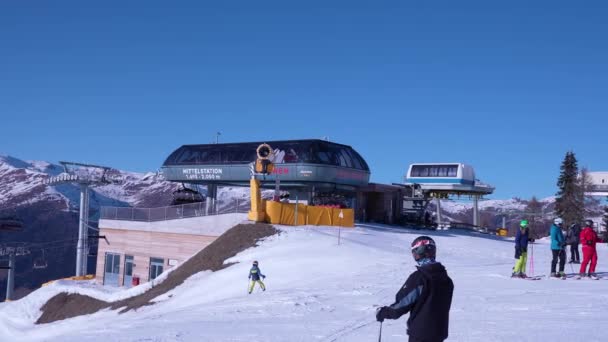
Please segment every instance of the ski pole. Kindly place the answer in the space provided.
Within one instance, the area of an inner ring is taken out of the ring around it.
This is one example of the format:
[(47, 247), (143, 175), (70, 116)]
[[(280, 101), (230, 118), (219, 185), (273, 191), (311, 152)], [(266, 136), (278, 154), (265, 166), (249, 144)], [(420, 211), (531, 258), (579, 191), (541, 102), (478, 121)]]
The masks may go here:
[(531, 276), (534, 276), (534, 243), (532, 243), (531, 245), (530, 243), (531, 249), (530, 267), (530, 272)]
[(382, 322), (383, 324), (382, 320), (380, 323), (379, 334), (378, 342), (381, 342), (382, 330)]

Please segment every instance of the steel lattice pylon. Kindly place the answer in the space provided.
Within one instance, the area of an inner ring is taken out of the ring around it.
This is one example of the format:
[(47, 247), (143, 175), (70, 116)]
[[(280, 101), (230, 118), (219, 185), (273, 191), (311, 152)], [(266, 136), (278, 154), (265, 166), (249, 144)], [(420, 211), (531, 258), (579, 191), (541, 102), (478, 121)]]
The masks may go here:
[(87, 274), (87, 259), (86, 257), (88, 249), (89, 188), (96, 186), (111, 184), (119, 179), (117, 171), (109, 167), (72, 162), (60, 161), (60, 163), (64, 168), (64, 172), (57, 176), (48, 178), (44, 183), (48, 185), (57, 185), (69, 183), (80, 185), (79, 231), (77, 248), (76, 276), (82, 276)]

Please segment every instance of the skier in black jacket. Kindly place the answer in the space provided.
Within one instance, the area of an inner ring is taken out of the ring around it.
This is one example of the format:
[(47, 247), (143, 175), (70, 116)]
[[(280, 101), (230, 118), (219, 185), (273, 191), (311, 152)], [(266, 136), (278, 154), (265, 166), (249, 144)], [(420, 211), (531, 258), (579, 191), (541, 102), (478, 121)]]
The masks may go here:
[(454, 286), (444, 267), (440, 263), (435, 261), (436, 247), (434, 240), (427, 236), (420, 236), (412, 242), (412, 255), (418, 264), (417, 271), (411, 274), (401, 289), (397, 292), (395, 302), (389, 306), (385, 306), (377, 310), (376, 317), (377, 321), (381, 322), (385, 319), (397, 319), (410, 311), (410, 315), (407, 322), (409, 342), (435, 342), (444, 341), (448, 336), (449, 314)]
[(572, 224), (569, 229), (566, 236), (566, 243), (570, 245), (571, 257), (569, 263), (580, 264), (580, 256), (578, 246), (580, 242), (579, 238), (581, 230), (577, 224)]

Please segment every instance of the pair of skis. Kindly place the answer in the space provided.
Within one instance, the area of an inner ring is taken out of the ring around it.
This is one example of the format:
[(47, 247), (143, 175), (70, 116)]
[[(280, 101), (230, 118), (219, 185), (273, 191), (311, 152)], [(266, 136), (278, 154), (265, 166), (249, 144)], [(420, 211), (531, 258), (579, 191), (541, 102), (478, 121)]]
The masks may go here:
[(511, 278), (515, 279), (530, 280), (539, 280), (545, 277), (544, 275), (540, 275), (538, 276), (527, 276), (523, 277), (519, 276), (512, 276)]
[(598, 280), (603, 279), (603, 277), (599, 277), (594, 275), (588, 276), (584, 276), (578, 275), (574, 277), (574, 279), (579, 280), (583, 279)]
[[(563, 280), (572, 279), (579, 280), (584, 279), (597, 280), (604, 279), (604, 277), (591, 276), (591, 277), (586, 276), (584, 277), (577, 275), (578, 276), (573, 276), (567, 277), (569, 276), (555, 277), (549, 277), (549, 279)], [(546, 275), (540, 275), (536, 276), (516, 277), (511, 277), (516, 279), (531, 280), (540, 280), (546, 278)]]

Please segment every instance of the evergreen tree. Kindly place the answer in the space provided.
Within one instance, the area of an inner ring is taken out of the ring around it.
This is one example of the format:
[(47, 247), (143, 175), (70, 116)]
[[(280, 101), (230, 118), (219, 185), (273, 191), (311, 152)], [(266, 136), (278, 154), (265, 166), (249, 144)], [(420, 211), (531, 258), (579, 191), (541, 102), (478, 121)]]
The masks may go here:
[(582, 189), (580, 180), (579, 182), (577, 161), (573, 152), (567, 152), (560, 168), (561, 172), (557, 184), (559, 190), (556, 195), (556, 204), (555, 209), (556, 215), (562, 218), (566, 227), (574, 223), (581, 224), (584, 217), (584, 189)]

